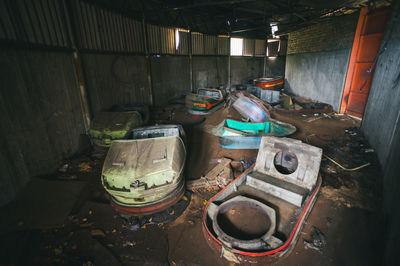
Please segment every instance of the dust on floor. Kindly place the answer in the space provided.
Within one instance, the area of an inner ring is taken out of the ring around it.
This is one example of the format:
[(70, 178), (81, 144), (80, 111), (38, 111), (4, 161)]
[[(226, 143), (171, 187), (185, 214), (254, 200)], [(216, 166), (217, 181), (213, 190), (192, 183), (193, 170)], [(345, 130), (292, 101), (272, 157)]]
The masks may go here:
[[(58, 264), (67, 265), (231, 265), (208, 247), (202, 233), (201, 222), (204, 205), (218, 191), (200, 191), (193, 194), (189, 206), (181, 216), (170, 224), (158, 225), (147, 225), (136, 231), (129, 230), (129, 226), (109, 205), (109, 199), (100, 183), (101, 167), (106, 151), (97, 151), (68, 161), (67, 171), (46, 177), (47, 183), (56, 180), (66, 184), (85, 181), (86, 185), (67, 218), (58, 226), (32, 228), (24, 222), (24, 207), (19, 207), (20, 216), (15, 227), (3, 228), (4, 233), (0, 235), (0, 264), (39, 265)], [(346, 168), (353, 168), (368, 162), (372, 165), (356, 171), (345, 171), (327, 159), (322, 160), (320, 172), (323, 178), (323, 186), (313, 209), (302, 231), (299, 240), (291, 254), (277, 263), (277, 265), (375, 265), (379, 263), (381, 222), (381, 184), (382, 174), (376, 157), (358, 129), (359, 122), (343, 115), (337, 120), (326, 117), (315, 120), (309, 119), (313, 114), (307, 116), (286, 114), (273, 114), (275, 119), (294, 124), (298, 130), (292, 137), (322, 148), (325, 154)], [(186, 179), (198, 179), (214, 167), (218, 158), (245, 159), (257, 157), (257, 150), (226, 150), (219, 147), (217, 138), (207, 133), (210, 128), (216, 125), (226, 118), (240, 119), (240, 115), (231, 108), (222, 109), (207, 117), (203, 123), (199, 124), (200, 119), (186, 115), (182, 107), (169, 108), (168, 118), (170, 123), (181, 122), (190, 126), (186, 128), (188, 145), (188, 158), (186, 168)], [(317, 228), (325, 235), (325, 244), (318, 250), (307, 248), (306, 241), (310, 241), (313, 226)], [(2, 217), (7, 217), (6, 209), (2, 208)], [(47, 211), (45, 203), (42, 211)], [(49, 197), (48, 201), (56, 200)]]

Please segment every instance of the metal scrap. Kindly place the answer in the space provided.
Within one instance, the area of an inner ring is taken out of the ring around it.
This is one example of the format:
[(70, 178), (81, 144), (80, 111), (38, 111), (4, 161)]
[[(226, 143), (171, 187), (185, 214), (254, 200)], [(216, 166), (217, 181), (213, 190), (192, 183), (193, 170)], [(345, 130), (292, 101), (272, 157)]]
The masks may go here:
[(203, 188), (224, 187), (230, 183), (233, 179), (233, 173), (230, 164), (233, 160), (226, 158), (222, 158), (216, 166), (208, 172), (205, 176), (195, 180), (191, 180), (186, 182), (187, 189), (192, 190), (202, 189)]

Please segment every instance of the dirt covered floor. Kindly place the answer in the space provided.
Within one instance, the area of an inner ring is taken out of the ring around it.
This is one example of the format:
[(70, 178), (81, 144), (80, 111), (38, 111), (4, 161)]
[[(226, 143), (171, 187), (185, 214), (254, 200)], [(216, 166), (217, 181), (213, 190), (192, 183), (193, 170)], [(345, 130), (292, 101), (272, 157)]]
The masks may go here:
[[(120, 217), (109, 205), (109, 198), (100, 184), (101, 167), (107, 151), (95, 149), (85, 154), (65, 161), (64, 167), (52, 175), (32, 179), (34, 189), (22, 191), (16, 201), (1, 209), (0, 265), (209, 265), (233, 265), (209, 248), (202, 234), (201, 219), (204, 206), (217, 190), (197, 191), (191, 195), (190, 204), (181, 216), (167, 224), (150, 224), (135, 226)], [(289, 256), (279, 261), (276, 265), (379, 265), (382, 245), (380, 238), (381, 228), (381, 182), (382, 174), (375, 154), (359, 131), (359, 121), (346, 116), (330, 115), (272, 114), (275, 119), (290, 123), (297, 127), (297, 132), (292, 137), (322, 148), (324, 154), (345, 168), (354, 168), (370, 162), (370, 165), (359, 170), (346, 171), (325, 157), (321, 163), (322, 187), (315, 205), (302, 230), (298, 242)], [(226, 150), (219, 147), (217, 138), (206, 132), (226, 118), (242, 119), (240, 115), (231, 108), (221, 109), (203, 119), (187, 114), (182, 106), (176, 105), (164, 109), (156, 110), (153, 115), (153, 122), (183, 123), (187, 134), (188, 152), (185, 177), (189, 179), (199, 178), (215, 166), (219, 158), (226, 157), (236, 160), (252, 160), (258, 155), (256, 150)], [(60, 196), (65, 189), (70, 189), (67, 196)]]

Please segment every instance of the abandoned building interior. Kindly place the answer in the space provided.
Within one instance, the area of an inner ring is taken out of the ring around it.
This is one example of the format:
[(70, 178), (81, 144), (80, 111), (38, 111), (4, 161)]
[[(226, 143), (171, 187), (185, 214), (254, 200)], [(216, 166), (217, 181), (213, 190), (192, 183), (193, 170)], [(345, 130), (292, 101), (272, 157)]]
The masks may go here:
[(0, 126), (1, 132), (0, 151), (0, 265), (368, 265), (397, 265), (400, 248), (400, 72), (400, 0), (213, 0), (0, 0)]

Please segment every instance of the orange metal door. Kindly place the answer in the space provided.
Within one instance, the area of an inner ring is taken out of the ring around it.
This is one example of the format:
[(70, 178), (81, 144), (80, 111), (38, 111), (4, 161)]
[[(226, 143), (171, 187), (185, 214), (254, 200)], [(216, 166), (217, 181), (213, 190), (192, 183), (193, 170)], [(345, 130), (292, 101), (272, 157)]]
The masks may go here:
[(386, 25), (389, 17), (390, 9), (384, 9), (370, 13), (366, 7), (361, 10), (357, 26), (351, 54), (343, 94), (341, 105), (341, 112), (346, 113), (360, 117), (362, 117), (366, 106), (374, 70), (373, 68), (370, 74), (369, 72), (378, 53), (383, 37)]

